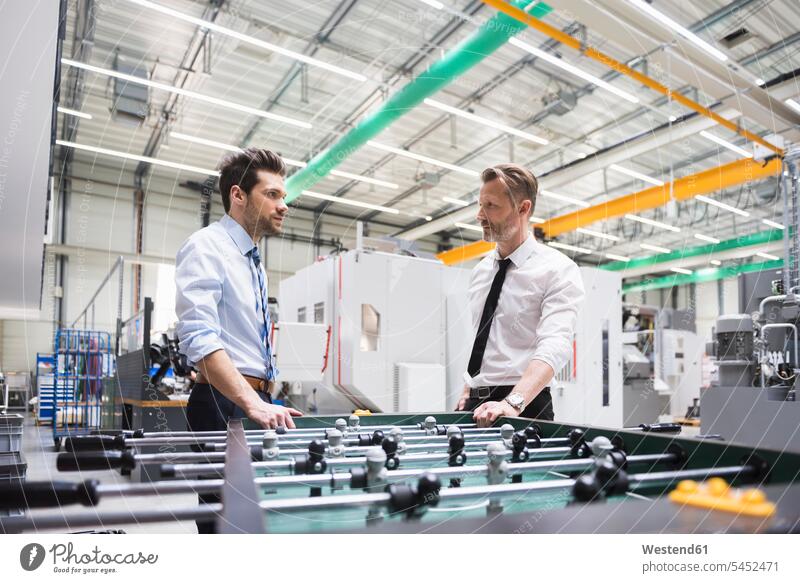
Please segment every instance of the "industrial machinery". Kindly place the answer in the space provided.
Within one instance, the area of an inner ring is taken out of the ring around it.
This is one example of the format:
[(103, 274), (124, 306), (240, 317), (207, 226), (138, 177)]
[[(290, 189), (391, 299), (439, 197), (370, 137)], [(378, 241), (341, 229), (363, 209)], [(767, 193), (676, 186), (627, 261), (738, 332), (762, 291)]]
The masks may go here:
[[(383, 241), (375, 245), (361, 236), (355, 249), (324, 258), (280, 282), (281, 327), (295, 323), (317, 324), (322, 330), (330, 330), (327, 353), (319, 382), (303, 382), (300, 392), (291, 396), (292, 403), (307, 411), (319, 413), (349, 411), (355, 408), (381, 412), (433, 410), (442, 411), (452, 406), (463, 385), (462, 377), (472, 340), (469, 310), (465, 308), (470, 271), (446, 266), (436, 259), (421, 257)], [(305, 348), (309, 359), (318, 359), (324, 353), (316, 345)], [(301, 362), (303, 346), (295, 343), (295, 354)], [(450, 309), (449, 295), (463, 295), (452, 300), (459, 309)]]
[(800, 359), (798, 355), (798, 326), (800, 322), (800, 278), (797, 271), (800, 266), (799, 211), (800, 147), (795, 146), (787, 150), (784, 160), (784, 172), (781, 183), (784, 200), (784, 264), (782, 269), (747, 273), (739, 276), (739, 313), (720, 316), (716, 323), (713, 340), (707, 350), (715, 357), (718, 370), (717, 377), (703, 394), (701, 401), (701, 428), (704, 433), (716, 433), (731, 441), (796, 451), (800, 451), (800, 405), (796, 398)]
[(702, 360), (705, 347), (696, 333), (694, 312), (687, 310), (628, 304), (624, 304), (622, 309), (623, 331), (623, 366), (624, 376), (623, 391), (626, 407), (625, 422), (652, 422), (662, 416), (671, 418), (684, 416), (694, 400), (699, 398), (702, 378)]

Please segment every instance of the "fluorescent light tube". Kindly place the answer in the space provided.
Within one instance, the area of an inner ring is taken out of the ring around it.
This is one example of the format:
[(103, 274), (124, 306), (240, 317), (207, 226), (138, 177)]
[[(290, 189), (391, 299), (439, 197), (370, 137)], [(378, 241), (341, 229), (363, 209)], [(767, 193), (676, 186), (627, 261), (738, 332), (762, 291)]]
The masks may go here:
[(463, 200), (450, 197), (446, 196), (442, 196), (442, 200), (446, 202), (464, 207), (468, 206), (471, 204), (468, 202)]
[(753, 154), (742, 148), (731, 143), (708, 132), (703, 130), (699, 132), (701, 136), (736, 153), (744, 156), (748, 158), (752, 158)]
[(404, 157), (448, 169), (452, 171), (475, 177), (481, 176), (478, 172), (461, 167), (426, 156), (414, 153), (370, 140), (366, 143), (372, 147)]
[(463, 110), (448, 105), (428, 98), (424, 99), (425, 104), (439, 109), (443, 111), (504, 132), (545, 146), (549, 141), (533, 134), (512, 127), (505, 124), (499, 123)]
[(463, 223), (459, 222), (455, 222), (455, 226), (461, 229), (470, 230), (479, 232), (483, 233), (483, 228), (479, 226)]
[(218, 170), (206, 169), (189, 165), (139, 155), (131, 154), (119, 151), (62, 140), (56, 140), (56, 144), (62, 146), (95, 153), (103, 155), (115, 157), (167, 167), (180, 170), (184, 170), (194, 172), (208, 176), (219, 176)]
[(640, 247), (643, 249), (653, 251), (659, 253), (671, 253), (672, 251), (671, 249), (655, 245), (644, 243), (640, 243)]
[(64, 107), (58, 106), (57, 111), (63, 114), (78, 117), (84, 119), (92, 119), (92, 115), (90, 114), (71, 109)]
[(620, 241), (620, 237), (588, 229), (582, 228), (578, 228), (577, 232), (595, 237), (612, 241)]
[(61, 58), (62, 64), (142, 85), (156, 89), (202, 101), (225, 108), (242, 112), (303, 128), (308, 129), (312, 127), (310, 123), (265, 111), (203, 94), (136, 76), (75, 61), (70, 59)]
[(338, 170), (331, 170), (329, 174), (336, 176), (345, 178), (392, 189), (398, 189), (400, 185), (393, 183), (361, 175), (351, 173)]
[(369, 209), (392, 214), (400, 214), (399, 210), (383, 206), (343, 198), (305, 190), (301, 192), (302, 195), (309, 197), (350, 206)]
[(682, 230), (680, 228), (658, 221), (636, 215), (630, 214), (626, 214), (624, 218), (631, 220), (652, 226), (674, 232), (679, 232)]
[(571, 245), (554, 241), (551, 241), (546, 244), (552, 247), (560, 249), (565, 250), (571, 251), (583, 254), (589, 254), (593, 252), (589, 249), (585, 248)]
[(785, 100), (785, 104), (789, 106), (799, 113), (800, 113), (800, 103), (799, 103), (793, 99), (790, 98)]
[(624, 256), (611, 253), (607, 253), (606, 252), (605, 257), (613, 260), (627, 262), (631, 261), (631, 258), (629, 257)]
[(700, 240), (708, 242), (713, 244), (717, 244), (720, 243), (720, 240), (716, 238), (702, 234), (698, 233), (694, 233), (694, 237)]
[(170, 8), (145, 0), (126, 0), (132, 3), (190, 23), (200, 27), (238, 40), (282, 55), (313, 66), (321, 68), (358, 81), (366, 81), (367, 77), (362, 74), (345, 69), (320, 60), (238, 32), (201, 18), (192, 16)]
[(755, 253), (755, 255), (765, 259), (772, 260), (777, 260), (781, 259), (780, 257), (764, 252), (759, 251)]
[(687, 275), (691, 275), (693, 273), (691, 270), (683, 268), (677, 267), (673, 267), (669, 269), (676, 273)]
[(768, 226), (782, 230), (786, 228), (781, 224), (776, 222), (769, 219), (762, 219), (762, 223), (766, 224)]
[(546, 198), (550, 198), (585, 208), (589, 207), (591, 205), (584, 201), (570, 197), (565, 195), (554, 193), (550, 191), (546, 190), (542, 190), (538, 193), (542, 195)]
[[(170, 137), (185, 141), (218, 148), (229, 151), (236, 152), (241, 152), (243, 148), (207, 139), (188, 135), (178, 132), (171, 132)], [(333, 169), (330, 174), (336, 176), (393, 189), (400, 188), (397, 184), (369, 177)], [(306, 163), (281, 156), (283, 160), (287, 165), (298, 167), (305, 167)]]
[(722, 62), (728, 61), (728, 57), (723, 53), (681, 25), (642, 0), (628, 0), (629, 3), (633, 5), (641, 11), (668, 27), (678, 34), (683, 37), (708, 54)]
[(696, 199), (707, 204), (711, 205), (744, 217), (749, 217), (750, 213), (713, 199), (703, 195), (696, 195), (695, 198)]
[(537, 57), (549, 63), (602, 88), (632, 103), (639, 103), (639, 98), (614, 86), (591, 74), (549, 53), (513, 37), (508, 42), (513, 45), (532, 54)]
[(643, 174), (615, 164), (611, 164), (608, 168), (625, 174), (629, 176), (657, 186), (663, 186), (665, 183), (662, 181)]

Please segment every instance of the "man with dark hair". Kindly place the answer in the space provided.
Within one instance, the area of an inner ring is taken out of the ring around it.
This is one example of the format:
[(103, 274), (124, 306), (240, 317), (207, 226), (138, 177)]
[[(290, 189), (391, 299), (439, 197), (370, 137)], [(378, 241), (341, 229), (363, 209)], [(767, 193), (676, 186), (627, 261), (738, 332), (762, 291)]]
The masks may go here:
[(465, 387), (456, 409), (474, 411), (475, 420), (479, 426), (489, 426), (500, 416), (517, 416), (553, 420), (554, 415), (548, 383), (561, 370), (571, 354), (577, 312), (585, 294), (578, 266), (561, 252), (535, 241), (530, 231), (530, 222), (538, 191), (538, 182), (530, 171), (515, 164), (501, 164), (486, 169), (482, 174), (477, 218), (483, 229), (483, 239), (497, 243), (496, 249), (475, 266), (470, 285), (470, 302), (475, 336), (465, 378)]
[(176, 311), (179, 319), (177, 327), (181, 351), (200, 372), (188, 403), (187, 416), (192, 431), (225, 430), (231, 417), (248, 417), (264, 428), (294, 427), (292, 416), (302, 415), (299, 411), (272, 404), (269, 389), (276, 377), (270, 340), (271, 325), (267, 304), (267, 280), (257, 243), (263, 236), (280, 234), (287, 211), (284, 186), (285, 167), (281, 157), (268, 150), (251, 148), (225, 158), (221, 166), (220, 187), (225, 213), (221, 220), (192, 234), (179, 250), (176, 260)]

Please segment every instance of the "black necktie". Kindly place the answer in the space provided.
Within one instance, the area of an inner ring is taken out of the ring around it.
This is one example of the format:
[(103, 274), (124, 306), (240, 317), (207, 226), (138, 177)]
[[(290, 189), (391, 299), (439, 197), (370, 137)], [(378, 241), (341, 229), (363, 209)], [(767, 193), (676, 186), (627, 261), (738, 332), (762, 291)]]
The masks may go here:
[(504, 259), (499, 261), (499, 268), (493, 279), (489, 293), (486, 299), (468, 365), (468, 372), (471, 377), (475, 377), (480, 371), (493, 319), (497, 306), (500, 294), (505, 278), (507, 269), (512, 260)]

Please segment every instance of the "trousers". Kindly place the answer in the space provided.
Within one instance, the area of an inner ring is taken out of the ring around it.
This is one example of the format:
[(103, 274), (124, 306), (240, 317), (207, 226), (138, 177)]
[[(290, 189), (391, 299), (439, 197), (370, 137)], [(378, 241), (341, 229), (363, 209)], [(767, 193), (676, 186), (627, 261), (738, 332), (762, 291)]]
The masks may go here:
[[(226, 431), (228, 420), (234, 418), (246, 418), (244, 411), (210, 384), (198, 383), (192, 389), (187, 408), (187, 419), (190, 431)], [(199, 534), (211, 534), (216, 532), (216, 526), (215, 521), (201, 521), (196, 521)], [(218, 503), (220, 498), (219, 494), (198, 494), (200, 504)], [(263, 401), (270, 402), (268, 393), (255, 391)]]

